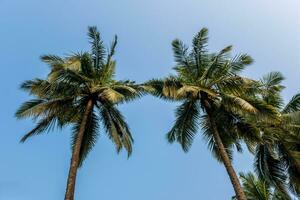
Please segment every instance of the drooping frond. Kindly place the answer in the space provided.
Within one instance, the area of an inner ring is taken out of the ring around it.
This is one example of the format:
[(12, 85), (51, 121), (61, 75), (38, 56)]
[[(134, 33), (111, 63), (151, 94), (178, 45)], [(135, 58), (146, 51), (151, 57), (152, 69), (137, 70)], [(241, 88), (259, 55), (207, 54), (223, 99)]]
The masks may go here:
[(127, 151), (128, 152), (128, 156), (130, 156), (132, 152), (132, 148), (133, 138), (132, 138), (130, 130), (122, 115), (115, 107), (115, 106), (110, 103), (105, 103), (101, 105), (100, 106), (100, 112), (102, 123), (109, 137), (114, 143), (118, 152), (124, 147)]
[(290, 136), (286, 136), (289, 137), (286, 141), (281, 143), (279, 146), (279, 153), (281, 157), (281, 161), (286, 165), (288, 176), (288, 182), (291, 192), (292, 192), (299, 197), (300, 197), (300, 143), (299, 136), (295, 138), (291, 138)]
[[(99, 126), (98, 122), (99, 120), (96, 114), (95, 114), (93, 110), (88, 117), (85, 128), (84, 127), (84, 132), (81, 145), (79, 159), (79, 167), (82, 166), (82, 165), (84, 161), (87, 157), (89, 152), (91, 151), (95, 144), (98, 138), (99, 133), (98, 132)], [(81, 125), (82, 117), (80, 117), (73, 127), (72, 142), (72, 150), (74, 149), (77, 139)]]
[(200, 112), (198, 103), (196, 100), (190, 99), (182, 103), (182, 105), (177, 108), (176, 113), (176, 119), (174, 125), (170, 131), (168, 132), (167, 137), (168, 141), (171, 142), (171, 143), (175, 141), (179, 142), (182, 147), (182, 149), (186, 152), (188, 151), (192, 143), (194, 137), (197, 132), (198, 125), (198, 121), (200, 116)]
[(260, 179), (264, 180), (271, 184), (275, 186), (284, 186), (286, 181), (285, 168), (281, 161), (280, 161), (278, 156), (274, 155), (274, 154), (270, 146), (266, 144), (262, 145), (258, 145), (256, 153), (255, 158), (255, 170), (258, 175)]
[(57, 118), (53, 115), (49, 116), (47, 116), (41, 119), (37, 122), (37, 124), (34, 129), (27, 133), (22, 137), (20, 141), (23, 142), (24, 142), (29, 138), (33, 136), (38, 135), (53, 129), (55, 126)]
[[(212, 126), (211, 125), (207, 115), (205, 115), (201, 117), (201, 126), (203, 133), (203, 137), (204, 139), (207, 143), (208, 148), (212, 153), (213, 156), (217, 161), (222, 162), (222, 159), (219, 152), (219, 149), (215, 141), (213, 134)], [(232, 136), (228, 137), (230, 134), (227, 133), (231, 131), (229, 131), (223, 132), (223, 130), (219, 123), (216, 123), (217, 127), (221, 134), (220, 137), (222, 141), (224, 147), (230, 160), (232, 160), (233, 156), (233, 148), (235, 144), (236, 146), (238, 151), (241, 151), (239, 142), (236, 139), (235, 142)]]

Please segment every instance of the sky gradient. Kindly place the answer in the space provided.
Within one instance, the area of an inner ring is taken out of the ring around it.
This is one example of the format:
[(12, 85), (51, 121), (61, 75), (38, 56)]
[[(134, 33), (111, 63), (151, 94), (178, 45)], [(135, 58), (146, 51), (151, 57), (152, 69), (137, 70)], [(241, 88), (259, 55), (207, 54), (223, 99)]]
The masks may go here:
[[(70, 130), (56, 131), (37, 137), (32, 138), (24, 144), (19, 143), (20, 137), (34, 126), (31, 120), (16, 121), (13, 113), (22, 102), (29, 99), (28, 95), (19, 90), (20, 82), (37, 77), (44, 78), (49, 71), (48, 67), (39, 60), (39, 56), (45, 54), (57, 54), (62, 56), (70, 53), (88, 49), (87, 34), (87, 26), (96, 25), (101, 31), (104, 41), (108, 44), (116, 33), (119, 38), (116, 57), (117, 63), (117, 78), (134, 80), (142, 82), (152, 78), (165, 76), (173, 73), (172, 68), (174, 64), (171, 48), (171, 41), (176, 38), (182, 39), (185, 43), (190, 44), (193, 35), (203, 27), (209, 28), (209, 50), (216, 51), (227, 45), (233, 44), (235, 53), (249, 53), (256, 61), (245, 71), (245, 75), (256, 79), (270, 71), (281, 71), (287, 79), (284, 83), (288, 87), (284, 92), (284, 98), (288, 99), (299, 90), (300, 56), (300, 0), (294, 0), (254, 0), (248, 1), (230, 0), (97, 0), (0, 0), (0, 67), (1, 71), (0, 88), (1, 93), (0, 130), (0, 200), (50, 200), (63, 199), (70, 157)], [(185, 154), (177, 144), (169, 145), (165, 138), (165, 134), (170, 128), (174, 119), (175, 103), (167, 103), (149, 96), (120, 107), (131, 128), (135, 140), (133, 156), (128, 159), (124, 151), (117, 155), (113, 145), (107, 138), (105, 134), (101, 134), (98, 142), (78, 174), (76, 193), (76, 200), (155, 200), (230, 200), (234, 192), (223, 166), (213, 159), (202, 137), (200, 130), (189, 153)], [(246, 153), (235, 155), (234, 165), (238, 172), (252, 170), (252, 158)]]

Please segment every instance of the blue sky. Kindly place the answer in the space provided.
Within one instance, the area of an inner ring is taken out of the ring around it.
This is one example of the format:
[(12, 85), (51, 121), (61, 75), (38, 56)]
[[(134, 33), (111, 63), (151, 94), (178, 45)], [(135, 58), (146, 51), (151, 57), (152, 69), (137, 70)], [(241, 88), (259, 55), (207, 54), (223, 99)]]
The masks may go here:
[[(0, 66), (1, 72), (0, 87), (1, 95), (0, 128), (1, 132), (0, 147), (0, 200), (46, 200), (63, 199), (70, 156), (70, 133), (68, 129), (54, 132), (33, 138), (23, 145), (18, 142), (21, 136), (33, 126), (30, 120), (17, 121), (14, 117), (15, 109), (29, 97), (17, 88), (22, 81), (38, 77), (45, 77), (49, 69), (39, 59), (40, 55), (48, 53), (62, 55), (72, 52), (88, 49), (86, 31), (88, 25), (97, 25), (102, 33), (104, 40), (108, 43), (116, 33), (119, 37), (119, 44), (117, 50), (117, 78), (122, 79), (130, 79), (142, 82), (154, 77), (162, 77), (172, 73), (171, 69), (174, 64), (170, 44), (173, 39), (179, 38), (189, 44), (193, 35), (202, 27), (208, 27), (210, 31), (209, 49), (214, 51), (233, 43), (235, 53), (248, 53), (254, 57), (255, 63), (246, 70), (245, 75), (255, 78), (261, 77), (265, 73), (275, 69), (281, 71), (287, 79), (284, 83), (288, 86), (284, 93), (285, 100), (299, 91), (300, 53), (300, 2), (296, 0), (275, 1), (271, 0), (253, 0), (249, 1), (229, 0), (111, 0), (51, 0), (46, 1), (36, 0), (0, 0)], [(169, 145), (165, 139), (165, 134), (170, 128), (174, 119), (173, 110), (176, 106), (148, 96), (120, 107), (129, 123), (135, 138), (134, 153), (128, 160), (125, 153), (116, 154), (113, 144), (102, 133), (96, 146), (79, 172), (76, 191), (76, 199), (135, 200), (179, 200), (186, 199), (229, 200), (234, 193), (224, 168), (211, 157), (200, 131), (189, 154), (184, 154), (177, 144)], [(234, 165), (238, 171), (247, 171), (252, 169), (252, 158), (247, 153), (235, 156)]]

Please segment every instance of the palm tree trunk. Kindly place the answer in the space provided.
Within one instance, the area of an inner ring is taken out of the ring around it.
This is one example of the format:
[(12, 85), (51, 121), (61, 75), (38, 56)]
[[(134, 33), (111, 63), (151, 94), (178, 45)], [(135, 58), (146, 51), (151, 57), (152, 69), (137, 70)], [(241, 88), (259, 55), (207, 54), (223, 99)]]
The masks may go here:
[(240, 183), (237, 175), (233, 167), (230, 159), (227, 153), (220, 136), (215, 120), (213, 119), (209, 104), (206, 100), (204, 103), (204, 107), (208, 116), (213, 131), (213, 135), (214, 141), (217, 147), (221, 158), (228, 174), (230, 178), (232, 184), (235, 191), (237, 200), (247, 200), (246, 196)]
[(79, 159), (81, 146), (88, 117), (89, 117), (93, 108), (93, 101), (91, 100), (89, 100), (86, 106), (86, 109), (83, 116), (80, 126), (77, 138), (76, 137), (76, 141), (72, 154), (72, 156), (70, 164), (69, 173), (67, 183), (67, 187), (65, 195), (65, 200), (74, 200), (74, 195), (76, 179), (77, 171), (79, 163)]

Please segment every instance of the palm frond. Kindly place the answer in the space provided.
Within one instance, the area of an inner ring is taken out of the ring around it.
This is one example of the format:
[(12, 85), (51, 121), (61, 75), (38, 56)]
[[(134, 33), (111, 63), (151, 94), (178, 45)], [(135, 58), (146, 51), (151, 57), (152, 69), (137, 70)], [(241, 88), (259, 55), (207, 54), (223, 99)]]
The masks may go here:
[(230, 72), (234, 74), (238, 74), (239, 73), (243, 70), (244, 70), (246, 66), (251, 64), (253, 63), (253, 59), (249, 55), (245, 54), (240, 54), (242, 55), (235, 56), (230, 62)]
[(268, 144), (258, 145), (255, 157), (255, 170), (258, 175), (260, 179), (267, 181), (268, 183), (278, 187), (284, 185), (285, 185), (286, 178), (287, 178), (285, 174), (285, 167), (281, 161), (272, 151), (271, 147)]
[(271, 190), (268, 184), (265, 182), (258, 179), (251, 173), (243, 174), (245, 173), (240, 173), (240, 177), (242, 181), (243, 187), (245, 194), (246, 195), (248, 200), (270, 200), (271, 196)]
[(153, 79), (149, 81), (148, 81), (141, 86), (145, 91), (157, 97), (161, 98), (165, 100), (169, 100), (173, 101), (180, 100), (180, 98), (178, 96), (178, 88), (179, 90), (182, 86), (182, 83), (181, 85), (180, 81), (173, 77), (169, 77), (165, 79)]
[(110, 63), (112, 58), (115, 53), (116, 45), (117, 47), (117, 42), (118, 40), (117, 35), (115, 35), (113, 41), (111, 43), (109, 51), (107, 58), (107, 60), (106, 64), (109, 64)]
[(276, 86), (280, 85), (283, 80), (284, 80), (284, 76), (279, 72), (271, 72), (267, 74), (261, 79), (261, 81), (267, 88), (269, 88), (275, 86)]
[(177, 39), (175, 39), (172, 43), (173, 52), (175, 59), (176, 63), (183, 66), (189, 66), (190, 64), (190, 59), (188, 55), (188, 48), (187, 46), (183, 44), (183, 42)]
[(49, 55), (44, 55), (40, 57), (41, 60), (46, 63), (50, 65), (49, 66), (51, 67), (52, 71), (53, 69), (62, 67), (64, 64), (64, 59), (56, 55), (47, 54)]
[(198, 102), (192, 99), (191, 100), (187, 100), (184, 102), (177, 108), (176, 113), (176, 118), (175, 123), (171, 130), (168, 132), (167, 137), (168, 141), (172, 143), (172, 142), (176, 141), (179, 142), (182, 147), (182, 149), (186, 152), (188, 151), (192, 143), (194, 137), (197, 132), (198, 125), (197, 121), (199, 120), (200, 114)]
[[(89, 152), (91, 151), (95, 144), (98, 138), (98, 128), (99, 130), (98, 118), (96, 114), (92, 111), (89, 116), (86, 122), (86, 124), (84, 128), (84, 132), (81, 145), (79, 157), (79, 166), (77, 167), (81, 167), (84, 161), (87, 157)], [(82, 117), (75, 123), (73, 127), (72, 142), (72, 149), (73, 151), (78, 137), (78, 136), (81, 125)]]
[(287, 105), (283, 108), (282, 113), (288, 113), (293, 112), (300, 111), (300, 93), (299, 93), (295, 95), (291, 98), (291, 100), (286, 104)]
[(23, 143), (24, 142), (29, 138), (33, 136), (41, 134), (45, 132), (45, 131), (49, 131), (53, 129), (54, 128), (56, 123), (57, 123), (57, 118), (53, 115), (49, 116), (48, 116), (44, 118), (43, 118), (37, 122), (37, 124), (34, 129), (27, 133), (22, 137), (20, 141)]
[(245, 99), (241, 97), (236, 96), (229, 94), (227, 95), (223, 95), (222, 98), (222, 104), (229, 109), (230, 108), (232, 110), (236, 109), (241, 110), (245, 112), (252, 113), (257, 113), (258, 111), (256, 107), (255, 107)]
[(132, 138), (130, 130), (121, 113), (112, 104), (108, 103), (105, 103), (100, 106), (100, 113), (102, 122), (109, 137), (114, 143), (118, 152), (124, 147), (127, 151), (128, 152), (128, 156), (130, 156), (132, 152), (132, 148), (133, 138)]
[(90, 40), (91, 47), (94, 66), (96, 69), (100, 69), (103, 64), (104, 64), (104, 60), (106, 52), (103, 42), (100, 36), (100, 33), (95, 26), (90, 26), (92, 27), (88, 27), (88, 36)]
[(43, 99), (33, 99), (23, 103), (18, 109), (15, 114), (15, 116), (19, 119), (29, 117), (35, 117), (39, 116), (44, 113), (48, 111), (43, 108), (43, 105), (46, 101)]

